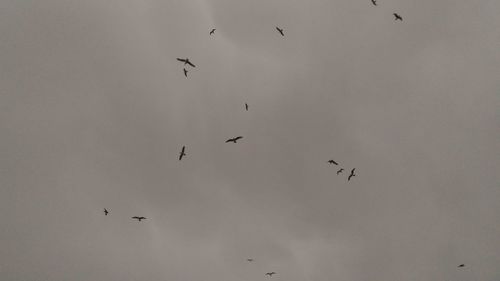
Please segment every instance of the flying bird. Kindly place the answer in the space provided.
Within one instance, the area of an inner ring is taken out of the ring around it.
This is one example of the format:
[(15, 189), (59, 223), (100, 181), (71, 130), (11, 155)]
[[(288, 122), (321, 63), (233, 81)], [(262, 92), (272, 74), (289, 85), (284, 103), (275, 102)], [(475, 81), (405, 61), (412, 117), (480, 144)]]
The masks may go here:
[(371, 0), (372, 4), (375, 6), (377, 6), (377, 4), (376, 0)]
[(329, 164), (333, 164), (338, 165), (338, 163), (337, 162), (333, 160), (329, 160), (328, 162)]
[(187, 71), (184, 67), (183, 69), (185, 77), (187, 77), (188, 69)]
[(250, 262), (254, 261), (254, 259), (250, 258), (248, 258), (247, 261)]
[(249, 108), (247, 103), (245, 103), (245, 107), (246, 111), (248, 111), (248, 107)]
[(144, 219), (146, 219), (146, 217), (142, 217), (141, 215), (141, 217), (135, 216), (131, 218), (136, 219), (139, 221), (139, 222)]
[(348, 181), (353, 177), (355, 176), (354, 171), (355, 173), (355, 169), (354, 167), (351, 171), (350, 175), (348, 177)]
[(187, 58), (185, 59), (177, 58), (178, 61), (183, 62), (184, 62), (184, 65), (188, 64), (189, 65), (193, 67), (195, 67), (195, 65), (191, 63), (189, 59)]
[(264, 275), (271, 277), (272, 277), (272, 275), (276, 274), (276, 272), (269, 272)]
[(211, 30), (209, 34), (212, 35), (213, 35), (216, 30), (215, 28)]
[(183, 146), (179, 156), (179, 161), (182, 160), (183, 157), (186, 156), (185, 150), (185, 146)]
[(343, 172), (345, 170), (342, 168), (337, 171), (337, 175)]
[(465, 267), (465, 264), (461, 264), (457, 267), (462, 268), (460, 267)]
[(403, 20), (401, 16), (399, 14), (395, 13), (393, 13), (393, 14), (395, 18), (395, 20), (399, 20), (402, 21)]
[(106, 217), (107, 216), (109, 212), (108, 211), (105, 207), (104, 209), (104, 213)]
[(277, 30), (283, 37), (284, 35), (283, 29), (282, 29), (278, 27), (276, 27)]
[(229, 139), (225, 142), (227, 143), (232, 142), (237, 143), (237, 140), (244, 138), (241, 136), (239, 136), (231, 139)]

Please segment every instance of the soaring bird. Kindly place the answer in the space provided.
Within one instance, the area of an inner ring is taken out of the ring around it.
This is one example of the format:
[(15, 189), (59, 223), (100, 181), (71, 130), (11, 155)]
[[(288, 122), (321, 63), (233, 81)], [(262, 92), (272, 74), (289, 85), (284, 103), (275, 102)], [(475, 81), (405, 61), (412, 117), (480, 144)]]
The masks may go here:
[(377, 4), (376, 0), (371, 0), (372, 4), (375, 6), (377, 6)]
[(146, 219), (146, 217), (140, 216), (142, 217), (135, 216), (131, 218), (136, 219), (139, 221), (139, 222), (144, 219)]
[(179, 156), (179, 161), (182, 160), (183, 156), (186, 156), (185, 150), (185, 146), (183, 146)]
[(253, 262), (255, 260), (251, 258), (248, 258), (247, 261), (249, 262)]
[(462, 268), (460, 267), (465, 267), (465, 264), (461, 264), (457, 267)]
[(350, 175), (348, 177), (348, 181), (353, 177), (355, 176), (354, 171), (355, 173), (355, 169), (354, 167), (351, 171)]
[(209, 34), (212, 35), (213, 35), (216, 30), (215, 28), (211, 30)]
[(247, 103), (245, 103), (245, 107), (246, 111), (248, 111), (248, 107), (249, 108)]
[(284, 35), (283, 29), (282, 29), (278, 27), (276, 27), (277, 30), (283, 37)]
[(187, 58), (185, 59), (177, 58), (178, 61), (183, 62), (184, 62), (184, 65), (188, 64), (193, 67), (195, 67), (195, 65), (191, 63), (189, 59)]
[(276, 274), (276, 272), (269, 272), (264, 275), (271, 277), (272, 277), (272, 275)]
[(109, 212), (108, 211), (105, 207), (104, 209), (104, 213), (106, 217), (107, 216)]
[(342, 168), (337, 171), (337, 175), (343, 172), (345, 170)]
[(232, 142), (237, 143), (237, 140), (244, 138), (241, 136), (239, 136), (231, 139), (229, 139), (225, 142), (227, 143)]
[(188, 70), (185, 69), (187, 68), (183, 68), (184, 74), (186, 78), (187, 76)]
[(329, 160), (328, 162), (329, 164), (333, 164), (338, 165), (338, 163), (337, 162), (333, 160)]
[(402, 21), (403, 20), (401, 16), (399, 14), (395, 13), (392, 14), (395, 16), (395, 20), (399, 20)]

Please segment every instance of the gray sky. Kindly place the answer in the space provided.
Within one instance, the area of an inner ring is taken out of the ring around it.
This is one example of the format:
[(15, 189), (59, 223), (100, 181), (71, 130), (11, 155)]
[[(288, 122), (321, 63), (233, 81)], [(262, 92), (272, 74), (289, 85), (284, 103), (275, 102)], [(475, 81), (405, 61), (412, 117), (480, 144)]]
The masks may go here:
[[(466, 1), (436, 0), (379, 0), (376, 8), (369, 1), (283, 0), (143, 0), (86, 0), (2, 0), (0, 6), (0, 210), (3, 216), (0, 232), (0, 279), (16, 281), (161, 280), (188, 281), (265, 281), (268, 270), (278, 272), (273, 281), (429, 280), (496, 281), (500, 279), (499, 101), (500, 81), (500, 2), (496, 0)], [(332, 157), (347, 170), (357, 167), (357, 176), (349, 183), (325, 162)], [(197, 67), (185, 78), (176, 57), (189, 57)], [(224, 144), (225, 139), (240, 135), (245, 137), (237, 144)], [(179, 163), (178, 152), (186, 144), (188, 156)], [(402, 14), (404, 22), (394, 22), (392, 12)], [(149, 219), (140, 223), (130, 220), (137, 214)], [(284, 27), (285, 37), (280, 37), (274, 26)], [(101, 211), (105, 206), (111, 212), (106, 218)], [(214, 36), (207, 35), (211, 28), (218, 28)]]

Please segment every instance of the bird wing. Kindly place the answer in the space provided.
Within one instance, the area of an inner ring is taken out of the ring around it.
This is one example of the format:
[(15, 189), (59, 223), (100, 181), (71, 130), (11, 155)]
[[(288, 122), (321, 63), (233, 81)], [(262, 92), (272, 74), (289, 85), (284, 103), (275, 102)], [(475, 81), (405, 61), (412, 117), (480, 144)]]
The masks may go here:
[(193, 65), (188, 59), (186, 62), (186, 63), (193, 67), (195, 67), (194, 63)]
[(139, 217), (135, 216), (131, 218), (135, 219), (139, 219)]
[(244, 138), (241, 136), (239, 136), (234, 139), (234, 140), (238, 140)]
[(185, 69), (182, 70), (184, 70), (184, 74), (187, 78), (187, 72), (189, 72)]
[(177, 60), (182, 62), (186, 62), (186, 60), (185, 59), (177, 58)]

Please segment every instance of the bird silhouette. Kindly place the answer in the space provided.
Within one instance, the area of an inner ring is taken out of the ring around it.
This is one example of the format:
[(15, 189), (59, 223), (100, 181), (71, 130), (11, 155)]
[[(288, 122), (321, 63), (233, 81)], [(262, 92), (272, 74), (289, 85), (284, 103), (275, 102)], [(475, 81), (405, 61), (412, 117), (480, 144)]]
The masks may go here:
[(461, 264), (457, 267), (462, 268), (460, 267), (465, 267), (465, 264)]
[(183, 146), (179, 156), (179, 161), (182, 160), (183, 156), (186, 156), (185, 150), (185, 146)]
[(337, 162), (333, 160), (329, 160), (328, 162), (329, 164), (333, 164), (338, 165), (338, 163)]
[(399, 14), (395, 13), (393, 13), (393, 14), (395, 18), (395, 20), (399, 20), (402, 21), (403, 20), (401, 16)]
[(337, 175), (343, 172), (345, 170), (342, 168), (337, 171)]
[(350, 175), (348, 177), (348, 181), (353, 177), (355, 176), (354, 171), (355, 173), (355, 169), (354, 167), (351, 171)]
[(139, 221), (139, 222), (144, 219), (146, 219), (146, 217), (142, 217), (141, 215), (141, 217), (135, 216), (131, 218), (136, 219)]
[(277, 30), (283, 37), (284, 35), (283, 29), (282, 29), (278, 27), (276, 27)]
[(191, 63), (189, 59), (187, 58), (185, 59), (177, 58), (178, 61), (183, 62), (184, 62), (184, 65), (188, 64), (189, 65), (193, 67), (195, 67), (195, 65)]
[(237, 136), (239, 137), (232, 138), (227, 140), (226, 143), (233, 142), (233, 143), (237, 143), (238, 140), (244, 138), (241, 136)]
[(276, 274), (276, 272), (269, 272), (264, 275), (271, 277), (272, 277), (272, 275)]
[(245, 103), (245, 107), (246, 111), (248, 111), (248, 107), (249, 108), (247, 103)]
[(248, 258), (247, 261), (250, 262), (254, 261), (254, 259), (250, 258)]
[(184, 74), (186, 78), (187, 76), (188, 70), (185, 69), (187, 68), (183, 68)]
[(109, 212), (108, 211), (105, 207), (104, 209), (104, 213), (106, 217), (107, 216)]
[(213, 35), (216, 30), (215, 28), (211, 30), (209, 34), (212, 35)]
[(377, 4), (376, 0), (371, 0), (372, 4), (375, 6), (377, 6)]

